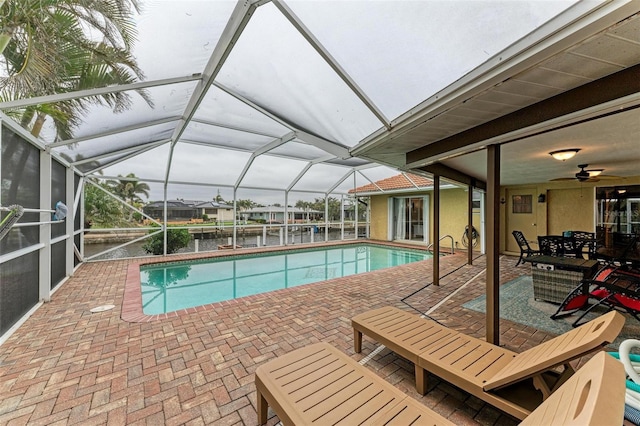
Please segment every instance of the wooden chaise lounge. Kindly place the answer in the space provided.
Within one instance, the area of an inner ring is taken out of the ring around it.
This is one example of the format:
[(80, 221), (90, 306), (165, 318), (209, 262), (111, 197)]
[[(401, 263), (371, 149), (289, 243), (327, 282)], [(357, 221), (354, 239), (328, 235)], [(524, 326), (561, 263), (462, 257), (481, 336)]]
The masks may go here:
[(284, 425), (333, 425), (340, 423), (347, 425), (374, 424), (387, 424), (391, 420), (396, 424), (410, 424), (453, 425), (454, 424), (407, 395), (387, 382), (334, 347), (326, 343), (318, 343), (286, 354), (258, 367), (255, 373), (255, 383), (257, 391), (257, 409), (259, 424), (264, 424), (267, 420), (267, 411), (269, 404), (274, 410)]
[[(284, 425), (432, 425), (453, 425), (449, 421), (391, 385), (329, 344), (319, 343), (286, 354), (258, 367), (255, 374), (258, 420), (259, 425), (266, 423), (269, 404)], [(596, 355), (523, 421), (520, 425), (555, 425), (580, 426), (610, 424), (622, 425), (625, 399), (624, 369), (621, 362), (602, 352)]]
[[(430, 372), (471, 394), (520, 419), (524, 419), (567, 379), (575, 372), (568, 362), (602, 348), (613, 341), (624, 327), (625, 319), (620, 313), (611, 312), (566, 333), (519, 354), (503, 348), (445, 327), (432, 320), (392, 307), (384, 307), (357, 315), (351, 320), (354, 331), (354, 349), (358, 354), (362, 350), (362, 333), (367, 335), (415, 364), (416, 390), (421, 394), (426, 394), (426, 375)], [(561, 365), (565, 368), (562, 372), (558, 371)]]

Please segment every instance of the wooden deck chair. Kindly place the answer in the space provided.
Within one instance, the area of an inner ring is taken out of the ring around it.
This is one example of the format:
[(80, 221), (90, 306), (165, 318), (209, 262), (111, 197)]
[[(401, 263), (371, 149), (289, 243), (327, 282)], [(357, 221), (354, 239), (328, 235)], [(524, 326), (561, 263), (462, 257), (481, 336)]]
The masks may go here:
[(268, 415), (268, 406), (272, 407), (284, 425), (358, 425), (362, 424), (381, 425), (455, 425), (390, 384), (334, 347), (326, 343), (317, 343), (286, 354), (258, 367), (255, 373), (255, 382), (257, 394), (258, 425), (266, 423)]
[[(384, 307), (357, 315), (351, 320), (354, 331), (354, 350), (361, 353), (362, 335), (366, 334), (413, 363), (415, 367), (416, 388), (419, 393), (426, 394), (427, 371), (453, 384), (475, 396), (522, 420), (575, 372), (568, 362), (597, 350), (612, 342), (620, 332), (625, 322), (625, 317), (616, 312), (611, 312), (582, 326), (519, 354), (487, 342), (442, 326), (436, 322), (393, 307)], [(562, 372), (557, 370), (562, 366)]]
[(519, 424), (523, 426), (554, 425), (572, 426), (621, 425), (624, 419), (625, 377), (624, 368), (620, 362), (604, 352), (600, 352), (586, 363), (555, 392)]
[[(408, 396), (338, 350), (326, 343), (318, 343), (286, 354), (258, 367), (255, 374), (258, 420), (261, 425), (267, 422), (268, 406), (272, 407), (284, 425), (413, 425), (454, 425), (450, 421)], [(603, 352), (596, 355), (524, 420), (521, 424), (525, 426), (550, 425), (581, 426), (609, 424), (622, 424), (624, 412), (625, 384), (624, 368), (619, 361)]]

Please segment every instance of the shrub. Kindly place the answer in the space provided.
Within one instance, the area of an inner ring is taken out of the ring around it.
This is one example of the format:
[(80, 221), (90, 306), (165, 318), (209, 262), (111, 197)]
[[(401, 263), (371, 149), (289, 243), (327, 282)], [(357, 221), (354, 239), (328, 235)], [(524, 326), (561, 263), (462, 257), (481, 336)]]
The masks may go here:
[[(175, 253), (180, 249), (186, 247), (192, 239), (187, 229), (168, 229), (167, 234), (167, 254)], [(163, 255), (163, 246), (164, 234), (161, 232), (148, 238), (142, 247), (147, 252), (156, 255)]]
[(204, 214), (202, 215), (202, 219), (204, 222), (208, 222), (209, 221), (209, 217), (208, 214)]

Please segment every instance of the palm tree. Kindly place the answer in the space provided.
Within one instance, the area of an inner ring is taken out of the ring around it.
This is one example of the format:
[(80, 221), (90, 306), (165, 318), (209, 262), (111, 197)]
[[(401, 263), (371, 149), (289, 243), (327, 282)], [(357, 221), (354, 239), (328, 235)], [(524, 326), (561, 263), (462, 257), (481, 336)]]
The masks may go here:
[[(144, 202), (140, 196), (143, 195), (148, 199), (150, 188), (145, 182), (140, 182), (134, 173), (130, 173), (125, 176), (117, 175), (122, 179), (106, 181), (106, 185), (110, 191), (136, 209), (142, 209)], [(135, 210), (132, 208), (127, 208), (128, 213), (127, 218), (128, 222), (133, 222)]]
[[(118, 84), (128, 84), (144, 77), (129, 51), (136, 34), (131, 18), (134, 11), (139, 13), (139, 0), (133, 0), (0, 0), (0, 66), (4, 73), (0, 80), (0, 102), (42, 95), (47, 95)], [(58, 140), (72, 139), (72, 131), (80, 122), (81, 115), (93, 104), (107, 104), (116, 112), (126, 110), (131, 104), (130, 96), (124, 92), (34, 106), (5, 112), (16, 119), (35, 136), (39, 136), (46, 117), (51, 117), (55, 126)], [(13, 155), (17, 170), (22, 170), (28, 159), (28, 152), (18, 150), (19, 139), (8, 140), (3, 149), (3, 154)], [(9, 199), (16, 195), (18, 179), (14, 179), (8, 191)], [(102, 35), (102, 42), (90, 39), (85, 30)], [(151, 106), (151, 101), (145, 91), (138, 91)]]
[(123, 179), (109, 181), (109, 186), (114, 194), (118, 196), (133, 206), (137, 203), (144, 202), (140, 196), (143, 195), (148, 199), (150, 189), (149, 185), (143, 182), (140, 182), (134, 173), (130, 173), (125, 176), (118, 175), (118, 177)]
[[(0, 3), (0, 64), (8, 76), (0, 79), (0, 101), (73, 91), (116, 84), (129, 84), (144, 76), (129, 51), (136, 34), (131, 18), (134, 11), (139, 13), (139, 0), (18, 0)], [(116, 111), (126, 110), (132, 102), (127, 93), (115, 93), (90, 98), (60, 102), (54, 105), (35, 106), (12, 112), (14, 116), (19, 116), (22, 124), (38, 137), (46, 116), (50, 116), (55, 123), (59, 139), (71, 138), (71, 131), (79, 122), (81, 114), (92, 104), (107, 104)], [(102, 35), (101, 42), (89, 38), (86, 29)], [(150, 104), (150, 100), (144, 91), (140, 93)]]

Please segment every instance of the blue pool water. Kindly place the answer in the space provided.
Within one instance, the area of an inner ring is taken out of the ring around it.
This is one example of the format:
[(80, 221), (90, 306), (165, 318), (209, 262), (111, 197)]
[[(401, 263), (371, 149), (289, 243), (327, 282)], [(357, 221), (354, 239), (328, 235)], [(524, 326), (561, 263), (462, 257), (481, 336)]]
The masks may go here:
[(430, 253), (414, 250), (368, 245), (351, 245), (329, 248), (320, 248), (267, 254), (234, 256), (230, 259), (211, 259), (143, 266), (140, 271), (143, 309), (144, 314), (157, 314), (261, 293), (380, 269), (428, 259), (432, 257)]

